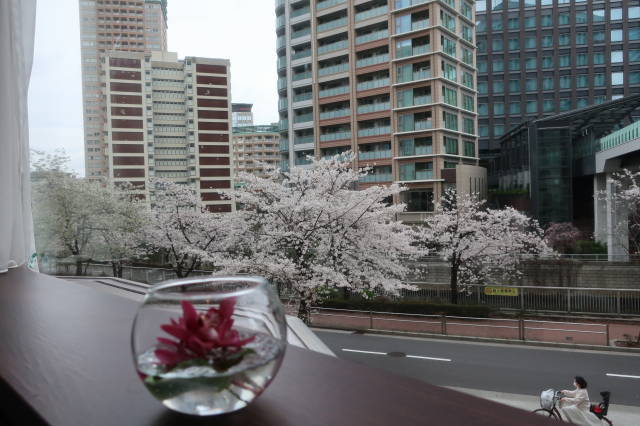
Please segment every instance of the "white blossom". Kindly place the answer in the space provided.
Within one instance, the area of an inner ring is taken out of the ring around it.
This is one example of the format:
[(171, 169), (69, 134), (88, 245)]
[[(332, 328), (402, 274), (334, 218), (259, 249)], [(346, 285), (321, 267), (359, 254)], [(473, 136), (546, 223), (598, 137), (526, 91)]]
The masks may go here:
[(458, 293), (472, 284), (502, 284), (511, 282), (520, 275), (518, 268), (523, 255), (550, 255), (552, 251), (545, 242), (543, 232), (536, 221), (510, 207), (500, 210), (489, 209), (475, 195), (457, 194), (452, 190), (447, 190), (443, 196), (441, 202), (437, 204), (435, 214), (426, 219), (423, 231), (423, 241), (426, 246), (436, 251), (450, 265), (451, 271), (450, 285), (451, 289), (451, 303), (457, 303)]

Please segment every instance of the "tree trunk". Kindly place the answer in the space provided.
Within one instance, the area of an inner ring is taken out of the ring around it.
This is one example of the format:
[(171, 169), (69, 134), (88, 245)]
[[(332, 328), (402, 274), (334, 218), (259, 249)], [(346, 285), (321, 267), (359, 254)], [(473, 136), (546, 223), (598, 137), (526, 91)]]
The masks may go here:
[(80, 260), (76, 260), (76, 271), (75, 275), (78, 276), (82, 276), (82, 261)]
[(117, 270), (117, 262), (111, 262), (112, 264), (112, 272), (114, 277), (118, 277)]
[(299, 302), (298, 313), (297, 315), (299, 319), (301, 319), (307, 326), (311, 326), (311, 302), (307, 299), (301, 298)]
[(457, 304), (458, 302), (458, 265), (454, 263), (451, 268), (450, 288), (451, 292), (451, 300), (450, 300), (452, 304)]

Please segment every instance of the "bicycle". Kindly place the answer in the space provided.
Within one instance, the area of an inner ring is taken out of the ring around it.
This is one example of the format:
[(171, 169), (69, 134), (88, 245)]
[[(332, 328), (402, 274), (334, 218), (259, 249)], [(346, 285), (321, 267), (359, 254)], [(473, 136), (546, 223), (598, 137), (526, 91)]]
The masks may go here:
[[(563, 396), (562, 392), (552, 389), (548, 389), (541, 392), (540, 399), (541, 408), (532, 411), (533, 414), (547, 415), (547, 417), (563, 422), (565, 421), (557, 407), (558, 403)], [(612, 421), (606, 417), (608, 411), (610, 400), (610, 392), (604, 391), (599, 393), (602, 397), (602, 400), (599, 404), (590, 404), (590, 412), (596, 416), (601, 420), (605, 421), (609, 426), (613, 426)]]

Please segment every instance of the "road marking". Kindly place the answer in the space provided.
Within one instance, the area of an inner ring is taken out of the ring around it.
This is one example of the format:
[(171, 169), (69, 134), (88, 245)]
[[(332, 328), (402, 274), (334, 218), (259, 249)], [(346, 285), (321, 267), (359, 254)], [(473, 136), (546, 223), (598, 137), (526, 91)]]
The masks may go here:
[[(390, 354), (385, 352), (369, 351), (352, 349), (342, 348), (341, 350), (346, 352), (361, 353), (365, 354), (382, 355), (388, 355)], [(427, 360), (447, 362), (451, 362), (451, 359), (443, 358), (439, 358), (423, 356), (413, 355), (406, 355), (407, 358), (422, 359)]]
[(437, 361), (449, 362), (453, 361), (451, 359), (441, 358), (428, 357), (424, 356), (410, 355), (405, 356), (408, 358), (410, 358), (421, 359)]
[(606, 373), (606, 376), (612, 377), (629, 378), (636, 379), (640, 379), (640, 376), (632, 375), (614, 374), (610, 373)]
[(366, 351), (361, 350), (347, 349), (343, 348), (342, 351), (349, 352), (361, 353), (379, 355), (387, 355), (387, 353), (385, 352)]

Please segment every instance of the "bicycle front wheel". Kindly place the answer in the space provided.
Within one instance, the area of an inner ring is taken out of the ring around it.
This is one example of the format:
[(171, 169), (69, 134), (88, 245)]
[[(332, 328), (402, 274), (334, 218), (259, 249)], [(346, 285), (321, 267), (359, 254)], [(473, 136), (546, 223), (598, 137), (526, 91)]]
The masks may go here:
[(556, 414), (556, 413), (550, 410), (542, 408), (541, 408), (533, 411), (531, 412), (534, 414), (543, 415), (550, 418), (559, 420), (559, 419)]

